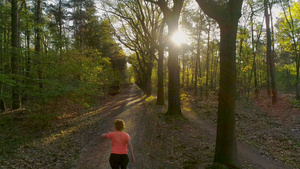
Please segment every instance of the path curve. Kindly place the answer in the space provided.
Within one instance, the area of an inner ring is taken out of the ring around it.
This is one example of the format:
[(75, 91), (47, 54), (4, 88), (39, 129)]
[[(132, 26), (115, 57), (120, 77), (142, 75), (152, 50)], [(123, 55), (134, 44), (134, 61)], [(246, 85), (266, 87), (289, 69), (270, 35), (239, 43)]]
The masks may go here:
[[(114, 119), (119, 118), (123, 119), (126, 123), (126, 127), (125, 132), (129, 133), (131, 137), (137, 163), (133, 164), (129, 163), (128, 169), (155, 169), (156, 164), (151, 160), (147, 154), (147, 152), (151, 147), (151, 139), (156, 136), (152, 126), (151, 116), (144, 103), (144, 98), (141, 91), (140, 92), (134, 84), (128, 91), (115, 96), (113, 100), (101, 106), (98, 111), (101, 111), (102, 117), (100, 121), (99, 132), (95, 138), (89, 142), (87, 146), (83, 149), (79, 164), (79, 169), (111, 169), (108, 162), (110, 151), (110, 140), (99, 139), (101, 134), (108, 131), (114, 131), (113, 124)], [(275, 161), (259, 154), (244, 143), (237, 141), (239, 159), (241, 163), (246, 164), (248, 167), (258, 169), (290, 169), (293, 168), (279, 161)], [(185, 117), (198, 126), (199, 130), (203, 131), (211, 144), (215, 144), (216, 132), (216, 128), (211, 124), (201, 119), (195, 114), (183, 111)]]
[[(275, 161), (259, 154), (259, 153), (253, 150), (248, 146), (244, 143), (238, 140), (237, 141), (237, 148), (239, 161), (243, 163), (248, 165), (249, 167), (257, 169), (292, 169), (292, 167), (277, 161)], [(215, 144), (216, 132), (216, 127), (213, 126), (205, 121), (202, 120), (194, 114), (186, 112), (184, 112), (184, 116), (194, 123), (196, 123), (199, 128), (206, 133), (212, 144)]]

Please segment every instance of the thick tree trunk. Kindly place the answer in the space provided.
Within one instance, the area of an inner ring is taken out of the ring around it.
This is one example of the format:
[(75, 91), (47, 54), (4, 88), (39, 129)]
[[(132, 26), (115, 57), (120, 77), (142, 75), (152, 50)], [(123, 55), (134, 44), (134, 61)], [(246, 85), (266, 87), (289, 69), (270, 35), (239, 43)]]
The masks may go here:
[[(180, 81), (178, 59), (179, 47), (173, 42), (169, 41), (169, 46), (168, 71), (169, 80), (168, 87), (168, 106), (167, 115), (169, 115), (182, 116), (180, 100)], [(169, 19), (168, 24), (168, 33), (169, 37), (172, 37), (173, 33), (177, 32), (178, 30), (178, 18), (173, 17)]]
[(202, 10), (210, 17), (211, 17), (217, 21), (219, 25), (221, 33), (220, 50), (220, 85), (218, 103), (217, 131), (216, 145), (215, 150), (214, 163), (224, 165), (229, 168), (239, 168), (239, 165), (237, 157), (237, 150), (235, 128), (235, 110), (236, 88), (236, 41), (238, 21), (241, 15), (241, 9), (243, 0), (230, 0), (224, 4), (218, 5), (215, 1), (197, 0), (198, 3)]
[[(19, 49), (18, 26), (18, 4), (17, 0), (12, 0), (11, 13), (11, 34), (12, 50), (11, 63), (12, 73), (13, 75), (17, 75), (19, 72)], [(20, 104), (19, 97), (19, 89), (18, 85), (19, 84), (15, 84), (12, 88), (12, 109), (16, 109), (19, 108)], [(16, 82), (18, 81), (15, 77), (13, 80), (15, 80)]]
[(236, 60), (235, 51), (236, 47), (235, 45), (237, 29), (237, 23), (227, 24), (229, 25), (220, 25), (221, 32), (220, 53), (220, 84), (218, 112), (217, 129), (217, 134), (214, 163), (218, 163), (225, 164), (229, 166), (238, 166), (237, 153), (236, 141), (235, 126), (235, 110), (236, 88)]
[(173, 6), (171, 10), (168, 6), (168, 2), (165, 0), (154, 1), (152, 0), (145, 0), (158, 5), (162, 11), (164, 15), (164, 18), (168, 26), (168, 49), (169, 53), (168, 64), (168, 80), (169, 78), (168, 87), (168, 109), (166, 115), (177, 116), (182, 116), (181, 108), (180, 95), (180, 78), (179, 74), (180, 68), (178, 64), (178, 57), (179, 49), (177, 45), (173, 42), (171, 40), (172, 35), (178, 31), (178, 22), (180, 14), (180, 12), (183, 6), (183, 0), (173, 0)]
[(277, 97), (276, 80), (275, 68), (274, 61), (274, 56), (272, 56), (272, 48), (271, 50), (272, 43), (271, 38), (270, 25), (269, 21), (268, 4), (268, 0), (264, 0), (264, 6), (266, 22), (267, 38), (267, 56), (269, 59), (270, 74), (271, 80), (272, 98), (272, 103), (273, 105), (277, 103)]

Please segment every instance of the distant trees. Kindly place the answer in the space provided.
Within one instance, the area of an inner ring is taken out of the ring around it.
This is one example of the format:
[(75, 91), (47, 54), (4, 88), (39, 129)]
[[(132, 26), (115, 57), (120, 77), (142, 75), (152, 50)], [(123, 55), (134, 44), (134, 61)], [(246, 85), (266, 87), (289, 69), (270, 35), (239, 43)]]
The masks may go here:
[[(282, 9), (282, 14), (278, 21), (277, 27), (279, 30), (277, 33), (277, 39), (283, 54), (284, 54), (283, 59), (288, 62), (285, 62), (286, 66), (287, 65), (295, 64), (296, 76), (296, 80), (295, 84), (296, 88), (296, 99), (300, 101), (300, 95), (299, 68), (300, 64), (299, 43), (299, 37), (300, 35), (298, 30), (300, 21), (300, 16), (299, 12), (300, 2), (283, 1), (279, 1)], [(289, 78), (290, 76), (289, 69), (287, 69), (288, 75)], [(288, 56), (284, 55), (288, 53)], [(290, 81), (290, 78), (287, 79)]]
[(118, 21), (118, 26), (115, 27), (116, 36), (121, 43), (134, 53), (129, 57), (129, 61), (134, 68), (136, 85), (137, 84), (149, 97), (152, 93), (152, 74), (154, 63), (157, 58), (156, 54), (158, 46), (158, 34), (161, 21), (161, 13), (154, 4), (137, 0), (132, 0), (131, 3), (119, 1), (105, 1), (106, 11), (116, 17), (112, 18)]
[(102, 95), (112, 83), (116, 83), (121, 84), (125, 82), (126, 61), (125, 54), (113, 37), (113, 30), (108, 20), (103, 19), (96, 16), (96, 9), (93, 1), (72, 1), (58, 0), (49, 2), (40, 0), (32, 1), (14, 1), (0, 0), (0, 12), (1, 16), (0, 23), (1, 27), (0, 32), (0, 111), (6, 111), (12, 109), (17, 109), (21, 106), (26, 107), (36, 103), (41, 104), (60, 98), (68, 97), (68, 99), (78, 102), (90, 102), (89, 98), (93, 95)]
[(178, 25), (180, 14), (180, 12), (183, 6), (183, 0), (173, 0), (173, 2), (169, 8), (169, 2), (164, 0), (154, 1), (150, 0), (146, 0), (159, 6), (164, 15), (164, 19), (166, 23), (168, 26), (168, 39), (166, 40), (168, 47), (168, 51), (169, 55), (168, 60), (168, 80), (169, 78), (168, 85), (168, 108), (167, 115), (172, 115), (181, 116), (182, 114), (181, 110), (180, 95), (180, 91), (179, 64), (178, 59), (179, 49), (177, 45), (173, 42), (171, 41), (172, 37), (178, 30)]

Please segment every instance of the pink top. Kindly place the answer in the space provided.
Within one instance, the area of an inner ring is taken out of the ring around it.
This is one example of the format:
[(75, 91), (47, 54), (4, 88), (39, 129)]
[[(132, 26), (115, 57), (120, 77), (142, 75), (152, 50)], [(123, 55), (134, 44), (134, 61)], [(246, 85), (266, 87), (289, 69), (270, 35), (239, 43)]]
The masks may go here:
[(111, 153), (114, 154), (128, 154), (127, 145), (127, 141), (130, 140), (130, 136), (126, 133), (121, 131), (114, 131), (116, 132), (111, 132), (107, 134), (107, 138), (110, 139), (111, 139), (112, 146)]

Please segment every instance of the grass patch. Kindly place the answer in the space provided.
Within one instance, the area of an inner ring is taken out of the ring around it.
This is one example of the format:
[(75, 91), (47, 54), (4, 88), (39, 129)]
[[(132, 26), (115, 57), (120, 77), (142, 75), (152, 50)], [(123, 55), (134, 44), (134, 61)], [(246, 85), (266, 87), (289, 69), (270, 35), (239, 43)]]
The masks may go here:
[(150, 104), (155, 104), (156, 98), (157, 97), (155, 97), (151, 95), (151, 96), (148, 97), (144, 100)]
[(41, 132), (45, 130), (50, 126), (52, 121), (56, 118), (56, 114), (39, 114), (31, 113), (29, 114), (4, 114), (0, 116), (0, 144), (1, 149), (0, 152), (0, 156), (5, 157), (6, 155), (10, 155), (15, 152), (18, 148), (23, 146), (33, 141), (38, 138), (42, 137)]

